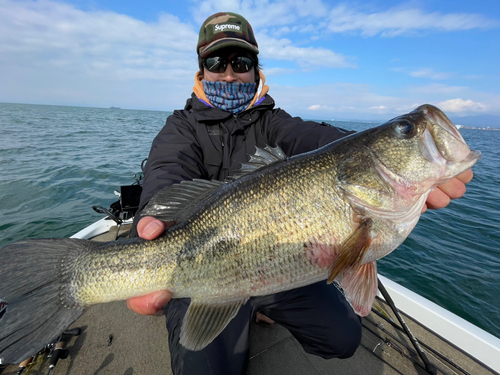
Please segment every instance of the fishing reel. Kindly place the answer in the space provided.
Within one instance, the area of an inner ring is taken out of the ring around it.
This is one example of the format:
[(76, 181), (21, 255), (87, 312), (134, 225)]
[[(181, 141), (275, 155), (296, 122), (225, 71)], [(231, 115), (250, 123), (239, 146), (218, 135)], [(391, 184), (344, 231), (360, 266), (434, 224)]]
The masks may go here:
[(78, 336), (81, 332), (81, 328), (76, 328), (69, 330), (65, 331), (55, 340), (47, 345), (35, 355), (29, 358), (24, 361), (19, 365), (19, 369), (16, 375), (22, 375), (26, 369), (26, 375), (37, 362), (39, 358), (41, 359), (44, 355), (50, 359), (49, 364), (49, 369), (47, 375), (51, 373), (53, 369), (56, 365), (59, 359), (66, 359), (69, 353), (69, 350), (65, 348), (66, 345), (73, 336)]

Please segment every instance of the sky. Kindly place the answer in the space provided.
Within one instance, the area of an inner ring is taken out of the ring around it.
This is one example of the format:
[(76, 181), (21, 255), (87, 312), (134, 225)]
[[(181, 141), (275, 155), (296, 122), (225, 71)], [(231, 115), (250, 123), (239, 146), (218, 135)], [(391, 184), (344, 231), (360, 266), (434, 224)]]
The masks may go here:
[(197, 65), (196, 45), (200, 26), (207, 17), (219, 11), (231, 11), (243, 15), (251, 24), (259, 45), (259, 57), (270, 92), (278, 105), (293, 115), (308, 119), (384, 121), (407, 112), (424, 103), (436, 105), (455, 120), (479, 116), (488, 122), (486, 126), (500, 126), (500, 15), (500, 2), (496, 0), (338, 1), (316, 0), (216, 0), (133, 1), (127, 0), (0, 0), (0, 102), (101, 107), (172, 111), (183, 108), (192, 91)]

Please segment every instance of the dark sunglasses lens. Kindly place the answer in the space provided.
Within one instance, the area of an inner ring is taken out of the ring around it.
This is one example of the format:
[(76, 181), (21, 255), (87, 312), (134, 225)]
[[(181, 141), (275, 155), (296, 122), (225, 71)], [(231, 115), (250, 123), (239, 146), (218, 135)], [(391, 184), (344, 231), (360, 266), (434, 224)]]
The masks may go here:
[(227, 64), (227, 60), (223, 62), (222, 58), (218, 57), (209, 57), (204, 60), (205, 64), (205, 67), (211, 72), (217, 73), (221, 73), (225, 71)]
[[(219, 57), (211, 57), (204, 59), (204, 65), (210, 72), (217, 73), (221, 73), (225, 72), (228, 63), (226, 59)], [(236, 73), (245, 73), (251, 70), (254, 64), (253, 60), (247, 57), (235, 57), (231, 62), (232, 69)]]
[(239, 73), (244, 73), (250, 71), (253, 65), (253, 60), (247, 57), (237, 57), (231, 61), (231, 65), (234, 72)]

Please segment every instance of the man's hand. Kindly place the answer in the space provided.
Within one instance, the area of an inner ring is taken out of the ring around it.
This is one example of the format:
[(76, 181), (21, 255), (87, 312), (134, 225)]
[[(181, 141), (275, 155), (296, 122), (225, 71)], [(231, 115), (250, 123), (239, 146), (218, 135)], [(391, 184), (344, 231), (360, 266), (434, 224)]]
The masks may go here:
[(450, 202), (451, 199), (455, 199), (459, 198), (463, 196), (466, 190), (465, 184), (471, 181), (473, 177), (473, 173), (471, 169), (453, 178), (447, 182), (443, 184), (438, 186), (430, 193), (424, 206), (421, 212), (425, 212), (427, 208), (432, 209), (438, 209), (446, 207)]
[[(155, 315), (169, 302), (172, 297), (171, 293), (167, 290), (159, 291), (143, 296), (131, 298), (127, 300), (127, 304), (128, 308), (139, 314), (146, 315)], [(152, 217), (144, 217), (139, 222), (137, 226), (138, 233), (140, 237), (149, 240), (159, 237), (165, 231), (165, 224), (161, 221)]]

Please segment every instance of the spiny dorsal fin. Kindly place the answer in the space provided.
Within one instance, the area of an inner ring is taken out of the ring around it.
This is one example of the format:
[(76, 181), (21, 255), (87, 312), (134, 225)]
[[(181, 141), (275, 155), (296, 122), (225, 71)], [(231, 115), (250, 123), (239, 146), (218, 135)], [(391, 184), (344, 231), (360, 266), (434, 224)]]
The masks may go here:
[(180, 337), (180, 343), (187, 349), (195, 351), (201, 350), (216, 338), (236, 315), (241, 307), (248, 299), (230, 302), (222, 302), (208, 303), (198, 302), (193, 299), (184, 317)]
[(272, 164), (286, 160), (288, 158), (279, 146), (273, 147), (267, 145), (263, 148), (256, 146), (256, 151), (253, 155), (249, 155), (249, 162), (243, 163), (241, 169), (228, 177), (227, 181), (233, 181), (255, 171)]
[(176, 222), (182, 220), (185, 214), (190, 211), (189, 209), (208, 196), (212, 194), (225, 184), (230, 183), (254, 171), (272, 164), (286, 160), (286, 156), (279, 146), (273, 147), (266, 145), (264, 148), (256, 147), (256, 153), (252, 155), (247, 163), (242, 163), (241, 169), (227, 178), (223, 181), (196, 179), (188, 181), (182, 181), (178, 184), (173, 185), (165, 188), (160, 191), (151, 199), (142, 212), (142, 215), (155, 217), (163, 221), (172, 221)]
[(273, 147), (267, 145), (263, 148), (256, 146), (256, 151), (254, 155), (250, 155), (250, 160), (246, 163), (242, 163), (242, 170), (255, 170), (274, 163), (286, 160), (287, 157), (279, 146)]
[(193, 206), (207, 196), (211, 194), (226, 183), (222, 181), (195, 179), (188, 181), (182, 181), (181, 183), (170, 186), (163, 189), (153, 196), (142, 212), (143, 216), (153, 216), (164, 221), (177, 221), (181, 220), (182, 214), (186, 212), (188, 208)]

